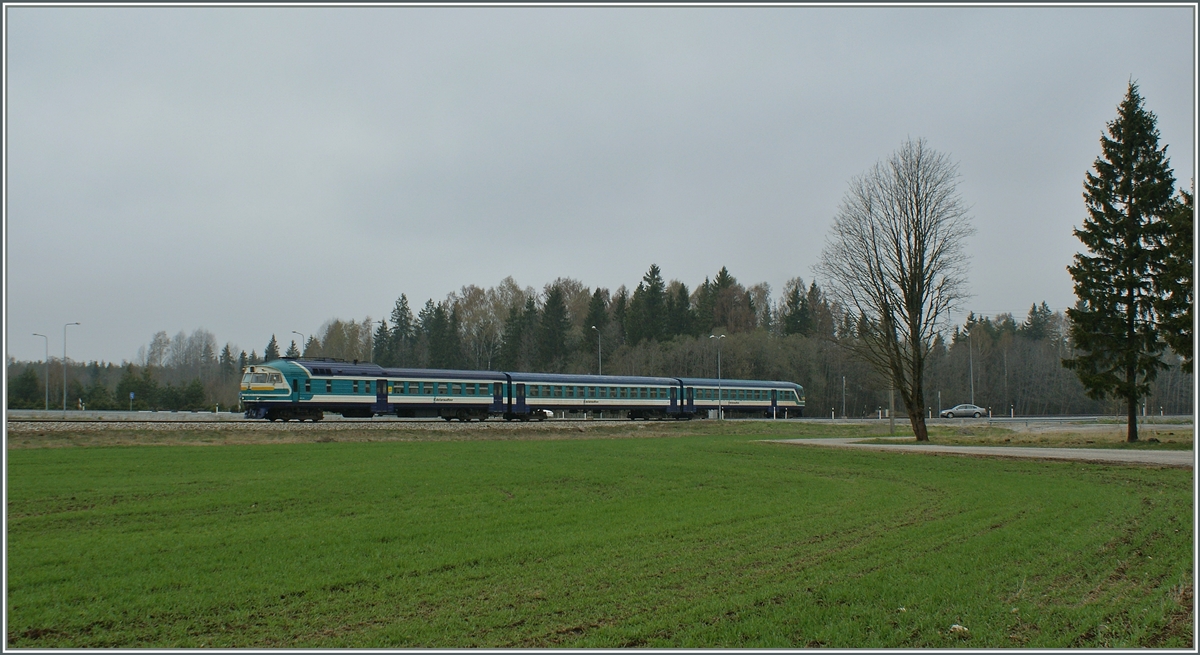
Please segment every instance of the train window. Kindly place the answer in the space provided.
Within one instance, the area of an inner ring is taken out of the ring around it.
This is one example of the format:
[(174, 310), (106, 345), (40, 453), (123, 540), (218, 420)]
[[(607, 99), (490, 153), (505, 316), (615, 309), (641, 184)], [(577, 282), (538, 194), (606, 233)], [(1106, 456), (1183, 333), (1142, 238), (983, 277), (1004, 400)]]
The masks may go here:
[(625, 387), (619, 387), (620, 398), (629, 398), (629, 388)]
[(326, 392), (328, 393), (332, 393), (333, 389), (333, 387), (332, 380), (326, 380)]
[(477, 385), (474, 383), (465, 383), (466, 394), (472, 396), (476, 395), (476, 389)]
[(436, 395), (447, 395), (447, 388), (448, 384), (444, 382), (437, 383), (437, 388)]
[(354, 380), (352, 384), (352, 391), (355, 393), (359, 392), (358, 391), (358, 381)]
[(563, 387), (560, 385), (554, 385), (552, 390), (553, 394), (553, 397), (559, 398), (563, 398)]
[(311, 379), (306, 379), (305, 382), (305, 392), (311, 392)]
[(588, 398), (596, 398), (596, 387), (587, 387), (586, 393)]
[(452, 389), (451, 393), (454, 395), (463, 395), (462, 384), (460, 383), (452, 383)]
[(565, 386), (565, 397), (570, 398), (574, 398), (574, 390), (575, 392), (574, 386)]
[(372, 389), (372, 382), (368, 381), (364, 383), (365, 387), (365, 392), (367, 393), (371, 393)]

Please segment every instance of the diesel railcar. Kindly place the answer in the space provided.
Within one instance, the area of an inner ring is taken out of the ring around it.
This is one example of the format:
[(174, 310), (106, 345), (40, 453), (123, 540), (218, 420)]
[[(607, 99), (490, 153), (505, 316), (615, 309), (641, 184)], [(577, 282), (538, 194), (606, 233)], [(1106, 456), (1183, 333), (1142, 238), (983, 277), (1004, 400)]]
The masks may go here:
[(804, 388), (790, 382), (688, 378), (546, 374), (511, 372), (384, 368), (374, 364), (319, 358), (284, 358), (245, 368), (239, 396), (248, 419), (320, 421), (325, 412), (364, 418), (381, 415), (466, 421), (502, 417), (506, 420), (527, 420), (545, 417), (545, 411), (618, 413), (630, 419), (686, 419), (706, 415), (721, 406), (726, 416), (801, 417), (804, 405)]

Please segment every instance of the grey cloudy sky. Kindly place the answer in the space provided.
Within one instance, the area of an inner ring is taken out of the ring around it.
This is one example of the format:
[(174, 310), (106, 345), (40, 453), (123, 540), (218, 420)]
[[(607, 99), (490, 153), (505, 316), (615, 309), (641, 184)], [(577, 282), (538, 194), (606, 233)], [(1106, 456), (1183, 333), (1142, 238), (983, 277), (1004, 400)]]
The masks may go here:
[(974, 218), (968, 310), (1024, 314), (1035, 301), (1062, 310), (1075, 302), (1066, 266), (1080, 246), (1070, 231), (1083, 222), (1082, 182), (1131, 77), (1156, 115), (1178, 181), (1194, 178), (1195, 24), (1194, 7), (921, 7), (623, 8), (7, 7), (6, 351), (17, 359), (42, 359), (42, 332), (61, 356), (63, 323), (81, 321), (68, 335), (71, 359), (131, 360), (155, 332), (206, 329), (246, 350), (261, 351), (273, 332), (286, 344), (292, 330), (313, 334), (325, 320), (385, 316), (402, 291), (416, 307), (468, 284), (490, 287), (508, 275), (536, 289), (562, 275), (602, 287), (634, 286), (652, 262), (692, 288), (724, 265), (745, 285), (768, 281), (777, 295), (788, 277), (809, 279), (847, 183), (913, 136), (960, 164), (960, 191)]

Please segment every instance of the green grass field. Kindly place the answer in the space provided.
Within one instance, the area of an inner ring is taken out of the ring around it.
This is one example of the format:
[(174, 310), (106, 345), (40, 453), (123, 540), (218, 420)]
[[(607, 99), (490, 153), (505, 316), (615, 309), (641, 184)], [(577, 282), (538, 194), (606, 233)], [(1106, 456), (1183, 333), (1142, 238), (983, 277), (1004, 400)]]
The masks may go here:
[(30, 448), (8, 450), (8, 646), (13, 647), (807, 647), (1190, 647), (1192, 643), (1192, 470), (858, 452), (757, 442), (752, 437), (705, 434), (680, 438), (576, 438), (303, 443), (224, 446)]

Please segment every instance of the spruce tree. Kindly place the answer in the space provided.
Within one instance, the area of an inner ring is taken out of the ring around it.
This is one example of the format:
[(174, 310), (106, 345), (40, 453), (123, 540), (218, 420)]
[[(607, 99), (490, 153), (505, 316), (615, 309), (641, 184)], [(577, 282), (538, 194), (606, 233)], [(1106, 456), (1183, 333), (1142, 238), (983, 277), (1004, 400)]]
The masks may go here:
[(300, 357), (300, 352), (295, 341), (296, 340), (292, 340), (285, 354), (286, 357), (296, 358)]
[(275, 335), (272, 335), (271, 339), (267, 346), (263, 356), (263, 361), (269, 362), (279, 359), (279, 349)]
[(395, 366), (412, 366), (412, 343), (414, 339), (414, 319), (406, 294), (402, 294), (396, 302), (391, 316), (392, 320), (391, 339), (391, 352)]
[(567, 343), (566, 338), (570, 323), (561, 287), (555, 285), (547, 292), (541, 317), (538, 333), (539, 366), (543, 372), (561, 372), (567, 355)]
[(1102, 155), (1094, 161), (1094, 172), (1086, 173), (1084, 198), (1088, 214), (1081, 229), (1073, 231), (1090, 252), (1076, 255), (1068, 269), (1074, 281), (1077, 304), (1066, 312), (1071, 321), (1070, 334), (1078, 355), (1062, 362), (1075, 372), (1090, 396), (1098, 399), (1108, 396), (1125, 400), (1128, 419), (1127, 442), (1137, 441), (1137, 412), (1140, 399), (1147, 395), (1158, 371), (1166, 366), (1162, 362), (1163, 343), (1159, 338), (1154, 309), (1159, 301), (1153, 277), (1154, 262), (1164, 255), (1157, 245), (1167, 213), (1173, 209), (1174, 179), (1164, 147), (1159, 148), (1155, 115), (1145, 109), (1136, 85), (1130, 82), (1116, 119), (1108, 123), (1108, 135), (1101, 137)]
[(597, 288), (590, 299), (587, 313), (582, 326), (582, 334), (578, 349), (584, 352), (589, 352), (599, 346), (598, 341), (603, 335), (608, 322), (607, 303), (607, 293), (605, 289)]
[(235, 374), (234, 365), (235, 360), (233, 356), (230, 344), (227, 342), (221, 352), (219, 362), (220, 379), (224, 380), (228, 380), (233, 378)]
[(386, 319), (381, 319), (380, 323), (374, 334), (373, 341), (373, 350), (372, 357), (374, 362), (382, 367), (390, 367), (395, 366), (392, 347), (393, 342), (389, 328)]
[(1161, 335), (1166, 344), (1183, 359), (1183, 370), (1189, 373), (1193, 372), (1193, 317), (1194, 289), (1194, 207), (1193, 194), (1180, 190), (1173, 209), (1166, 215), (1161, 238), (1161, 257), (1157, 258), (1154, 274), (1158, 296), (1156, 307)]

